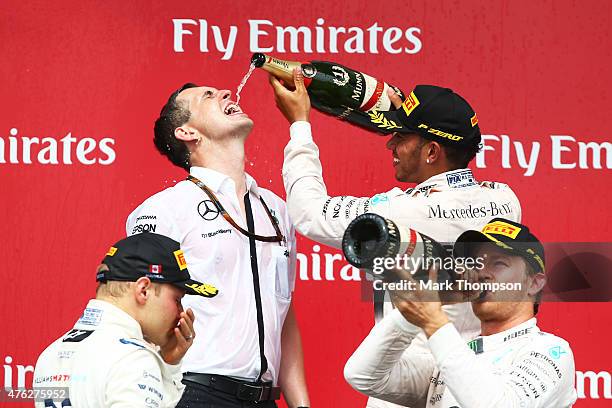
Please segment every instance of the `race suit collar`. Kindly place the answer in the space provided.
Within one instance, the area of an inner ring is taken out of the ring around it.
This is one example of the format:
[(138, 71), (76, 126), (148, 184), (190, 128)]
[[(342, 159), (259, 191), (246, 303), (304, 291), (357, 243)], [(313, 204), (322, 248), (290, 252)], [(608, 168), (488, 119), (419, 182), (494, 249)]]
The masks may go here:
[[(208, 168), (196, 166), (191, 166), (189, 174), (199, 179), (208, 187), (216, 193), (221, 193), (225, 183), (227, 183), (230, 190), (227, 191), (235, 191), (235, 183), (229, 176), (214, 170)], [(252, 192), (255, 196), (259, 198), (259, 193), (257, 184), (253, 177), (245, 172), (246, 186), (248, 191)]]
[(477, 186), (478, 184), (470, 168), (464, 168), (441, 173), (433, 176), (416, 186), (415, 188), (407, 190), (406, 192), (411, 195), (423, 194), (427, 195), (432, 192)]
[(487, 336), (480, 336), (468, 343), (468, 345), (477, 355), (485, 351), (493, 350), (501, 346), (507, 346), (508, 342), (512, 342), (516, 339), (526, 335), (533, 335), (541, 330), (537, 327), (537, 319), (534, 317), (512, 328), (502, 332)]
[(80, 330), (95, 330), (101, 326), (116, 325), (121, 327), (129, 337), (143, 339), (142, 331), (140, 325), (134, 318), (124, 311), (108, 302), (97, 299), (91, 299), (88, 303), (86, 308), (74, 327)]

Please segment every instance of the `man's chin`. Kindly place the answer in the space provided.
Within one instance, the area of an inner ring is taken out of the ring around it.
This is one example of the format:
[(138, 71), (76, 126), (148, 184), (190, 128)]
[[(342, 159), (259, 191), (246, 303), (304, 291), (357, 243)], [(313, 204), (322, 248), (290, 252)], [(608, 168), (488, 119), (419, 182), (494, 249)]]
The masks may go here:
[(253, 121), (248, 115), (244, 114), (238, 117), (234, 118), (239, 124), (237, 124), (241, 130), (247, 133), (248, 135), (252, 129), (254, 125)]
[(396, 169), (395, 175), (395, 179), (399, 182), (408, 182), (406, 175), (402, 173), (399, 169)]
[(480, 300), (476, 300), (472, 301), (472, 309), (475, 315), (481, 320), (488, 320), (492, 313), (494, 313), (497, 309), (497, 302), (482, 299)]

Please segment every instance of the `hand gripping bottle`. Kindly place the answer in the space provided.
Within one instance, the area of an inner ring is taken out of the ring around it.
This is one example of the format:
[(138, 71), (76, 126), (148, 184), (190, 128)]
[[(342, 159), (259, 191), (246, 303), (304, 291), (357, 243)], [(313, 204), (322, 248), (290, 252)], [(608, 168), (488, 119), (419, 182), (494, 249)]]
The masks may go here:
[(394, 129), (382, 129), (370, 120), (373, 115), (377, 115), (378, 111), (395, 110), (387, 94), (387, 90), (392, 87), (402, 100), (406, 98), (400, 89), (363, 73), (333, 62), (319, 61), (312, 61), (304, 63), (279, 59), (260, 53), (254, 53), (250, 62), (256, 67), (262, 68), (287, 84), (293, 84), (292, 70), (297, 67), (301, 68), (312, 106), (318, 110), (374, 132), (386, 134), (392, 133)]

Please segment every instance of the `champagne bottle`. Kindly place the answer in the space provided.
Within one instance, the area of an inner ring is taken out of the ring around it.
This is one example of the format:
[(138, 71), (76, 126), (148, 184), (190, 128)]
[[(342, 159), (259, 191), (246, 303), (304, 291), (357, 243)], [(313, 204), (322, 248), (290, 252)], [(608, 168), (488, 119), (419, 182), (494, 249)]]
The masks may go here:
[(305, 63), (283, 60), (259, 53), (254, 53), (250, 62), (256, 67), (261, 68), (288, 84), (293, 84), (293, 68), (301, 68), (312, 106), (325, 113), (375, 132), (381, 132), (381, 129), (371, 122), (370, 116), (377, 111), (395, 110), (386, 92), (391, 87), (404, 101), (404, 94), (399, 88), (378, 80), (366, 74), (333, 62), (319, 61), (312, 61)]
[(376, 275), (389, 277), (384, 264), (385, 259), (394, 260), (398, 258), (412, 258), (412, 262), (406, 262), (403, 269), (411, 273), (414, 279), (427, 281), (429, 266), (438, 266), (438, 281), (453, 281), (457, 280), (457, 274), (449, 265), (450, 254), (441, 244), (429, 237), (419, 232), (397, 224), (392, 221), (374, 213), (367, 213), (359, 216), (350, 223), (343, 236), (342, 249), (346, 259), (353, 266), (370, 270)]

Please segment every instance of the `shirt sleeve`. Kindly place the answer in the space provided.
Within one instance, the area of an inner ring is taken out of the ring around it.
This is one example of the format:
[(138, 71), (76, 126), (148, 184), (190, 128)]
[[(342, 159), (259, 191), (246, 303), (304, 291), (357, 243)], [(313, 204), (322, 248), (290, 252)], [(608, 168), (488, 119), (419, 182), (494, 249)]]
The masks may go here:
[(156, 195), (146, 200), (129, 215), (126, 221), (126, 236), (129, 236), (144, 232), (151, 232), (167, 236), (179, 242), (182, 241), (180, 230), (176, 222), (175, 218), (164, 205), (160, 196)]
[(299, 121), (292, 124), (290, 128), (290, 134), (291, 138), (284, 151), (283, 179), (287, 197), (287, 204), (290, 217), (294, 221), (297, 231), (315, 241), (337, 248), (341, 247), (342, 237), (349, 223), (359, 215), (368, 212), (375, 212), (383, 216), (388, 216), (388, 201), (383, 194), (372, 197), (329, 196), (323, 179), (318, 147), (312, 139), (311, 128), (308, 122)]
[(105, 406), (111, 408), (127, 408), (151, 406), (158, 407), (174, 407), (182, 395), (183, 388), (180, 384), (180, 373), (177, 365), (173, 367), (163, 363), (161, 368), (157, 358), (147, 350), (138, 350), (127, 355), (117, 362), (109, 373), (105, 387)]
[[(570, 407), (575, 400), (573, 389), (574, 367), (573, 356), (567, 344), (561, 339), (551, 336), (555, 340), (541, 341), (537, 339), (523, 352), (515, 358), (511, 365), (500, 370), (496, 368), (484, 359), (479, 359), (467, 345), (452, 324), (447, 324), (436, 331), (429, 339), (429, 345), (437, 365), (448, 388), (459, 404), (465, 407), (478, 408), (482, 407), (519, 408)], [(558, 348), (558, 359), (549, 356), (550, 351)]]
[(435, 368), (433, 357), (427, 352), (422, 349), (408, 348), (414, 338), (422, 333), (420, 329), (406, 321), (398, 310), (394, 310), (376, 325), (346, 363), (344, 370), (345, 379), (356, 390), (369, 396), (398, 404), (415, 408), (424, 407), (431, 377)]

